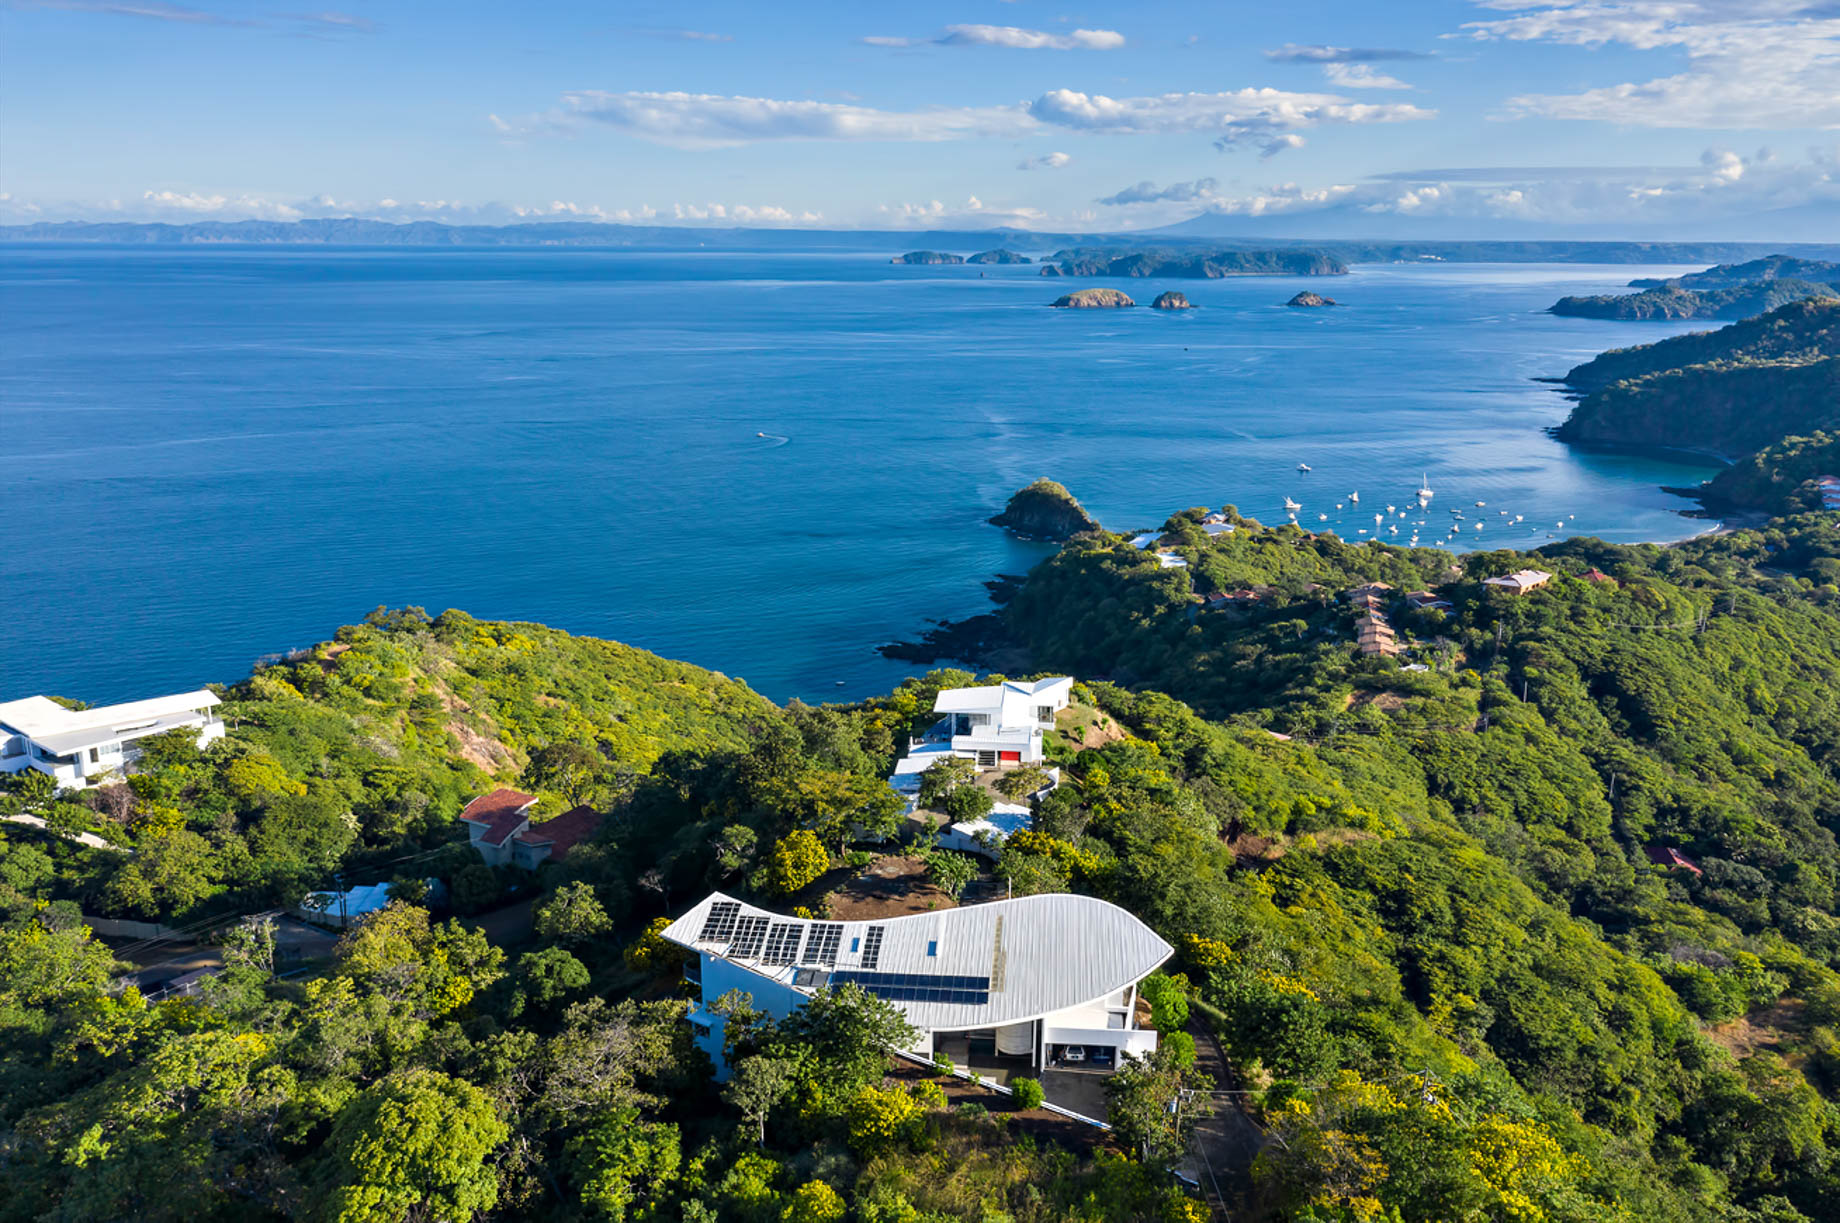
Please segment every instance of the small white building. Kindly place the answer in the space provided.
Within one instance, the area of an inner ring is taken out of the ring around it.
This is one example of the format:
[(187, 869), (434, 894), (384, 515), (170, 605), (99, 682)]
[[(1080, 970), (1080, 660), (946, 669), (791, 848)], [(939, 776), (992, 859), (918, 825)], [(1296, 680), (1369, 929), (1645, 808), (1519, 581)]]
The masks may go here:
[(224, 723), (211, 712), (222, 702), (208, 690), (197, 691), (83, 710), (71, 710), (41, 695), (0, 703), (0, 772), (15, 773), (31, 768), (51, 776), (63, 786), (79, 789), (125, 771), (141, 754), (134, 742), (145, 737), (179, 729), (195, 730), (200, 748), (224, 737)]
[(1551, 580), (1552, 574), (1542, 571), (1530, 569), (1524, 569), (1511, 574), (1485, 579), (1482, 585), (1516, 595), (1525, 594), (1546, 584)]
[(1074, 1049), (1083, 1068), (1116, 1068), (1124, 1055), (1154, 1052), (1158, 1034), (1135, 1023), (1137, 985), (1171, 957), (1173, 949), (1129, 911), (1082, 894), (1046, 894), (866, 922), (833, 922), (785, 917), (715, 892), (664, 929), (661, 936), (698, 956), (687, 975), (700, 986), (700, 999), (689, 1015), (697, 1041), (725, 1077), (722, 1018), (710, 1006), (732, 990), (746, 993), (756, 1008), (782, 1020), (820, 989), (852, 983), (898, 1006), (919, 1034), (909, 1053), (928, 1059), (943, 1051), (960, 1066), (985, 1056), (1019, 1072), (1053, 1066)]

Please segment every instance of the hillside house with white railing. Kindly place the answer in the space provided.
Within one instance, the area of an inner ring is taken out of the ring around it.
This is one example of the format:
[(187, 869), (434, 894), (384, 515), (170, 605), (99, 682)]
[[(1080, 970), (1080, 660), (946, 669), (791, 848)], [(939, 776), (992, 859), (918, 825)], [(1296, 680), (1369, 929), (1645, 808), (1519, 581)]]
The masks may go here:
[(894, 1004), (918, 1032), (909, 1054), (928, 1060), (943, 1052), (959, 1066), (976, 1065), (1024, 1073), (1072, 1063), (1087, 1071), (1116, 1069), (1125, 1054), (1144, 1055), (1157, 1048), (1158, 1033), (1137, 1023), (1137, 985), (1171, 957), (1173, 949), (1131, 913), (1099, 898), (1069, 894), (1045, 894), (869, 921), (827, 921), (783, 916), (714, 892), (665, 928), (661, 936), (695, 955), (686, 975), (700, 988), (699, 1000), (688, 1016), (696, 1043), (714, 1060), (724, 1078), (723, 1017), (710, 1008), (730, 990), (746, 993), (756, 1008), (783, 1020), (819, 990), (853, 984)]
[(222, 702), (207, 689), (156, 698), (74, 711), (46, 697), (36, 695), (0, 704), (0, 773), (18, 773), (30, 768), (49, 775), (64, 787), (82, 788), (127, 771), (140, 754), (136, 741), (179, 728), (195, 731), (200, 748), (224, 737), (224, 724), (212, 711)]
[(973, 758), (981, 768), (1001, 768), (1040, 763), (1044, 757), (1044, 733), (1055, 725), (1057, 715), (1069, 705), (1073, 680), (1068, 677), (1055, 677), (1031, 682), (1007, 681), (996, 685), (940, 691), (935, 702), (935, 712), (945, 715), (922, 739), (927, 742), (946, 741), (955, 755)]

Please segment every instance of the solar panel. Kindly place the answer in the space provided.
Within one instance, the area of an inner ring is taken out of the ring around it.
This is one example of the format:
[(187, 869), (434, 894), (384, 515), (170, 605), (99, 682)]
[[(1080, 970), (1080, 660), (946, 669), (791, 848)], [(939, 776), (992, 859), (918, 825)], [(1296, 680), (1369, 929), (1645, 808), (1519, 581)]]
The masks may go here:
[(728, 942), (733, 935), (741, 906), (738, 902), (722, 901), (711, 905), (705, 924), (697, 941), (702, 942)]
[(893, 973), (846, 970), (831, 973), (830, 985), (855, 984), (873, 995), (891, 1001), (922, 1002), (976, 1006), (988, 1005), (990, 989), (990, 978), (960, 975)]
[(875, 969), (879, 962), (879, 952), (883, 941), (884, 927), (877, 925), (873, 925), (867, 928), (861, 959), (861, 966), (865, 969)]
[(832, 965), (836, 962), (843, 926), (836, 923), (819, 923), (813, 925), (805, 944), (803, 963)]
[(800, 945), (804, 938), (805, 924), (801, 922), (784, 922), (773, 924), (768, 934), (762, 959), (765, 964), (790, 965), (797, 961)]
[(763, 916), (747, 916), (739, 919), (734, 940), (729, 949), (728, 955), (732, 958), (753, 958), (758, 956), (770, 924), (770, 919)]

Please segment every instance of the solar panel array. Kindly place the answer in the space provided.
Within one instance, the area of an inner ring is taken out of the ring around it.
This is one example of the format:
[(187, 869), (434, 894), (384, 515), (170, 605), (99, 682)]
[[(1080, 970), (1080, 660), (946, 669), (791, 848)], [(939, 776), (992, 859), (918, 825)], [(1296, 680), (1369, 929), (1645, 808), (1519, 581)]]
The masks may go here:
[(988, 1005), (991, 980), (987, 977), (854, 971), (837, 971), (830, 974), (830, 984), (834, 986), (849, 983), (857, 984), (873, 995), (891, 1001), (926, 1002), (979, 1006)]
[(832, 965), (836, 963), (843, 927), (841, 923), (816, 923), (811, 926), (811, 933), (805, 944), (803, 963)]
[(723, 943), (729, 941), (733, 936), (741, 906), (738, 902), (722, 901), (711, 905), (705, 924), (697, 941)]
[(742, 959), (755, 958), (759, 954), (771, 920), (764, 916), (745, 916), (738, 920), (735, 937), (728, 951), (729, 957)]
[(879, 953), (883, 942), (884, 928), (878, 925), (873, 925), (868, 927), (864, 937), (864, 943), (861, 955), (861, 966), (865, 969), (875, 969), (879, 962)]
[(804, 937), (805, 924), (800, 922), (783, 922), (773, 924), (767, 936), (762, 962), (771, 965), (791, 965), (797, 961), (800, 945)]

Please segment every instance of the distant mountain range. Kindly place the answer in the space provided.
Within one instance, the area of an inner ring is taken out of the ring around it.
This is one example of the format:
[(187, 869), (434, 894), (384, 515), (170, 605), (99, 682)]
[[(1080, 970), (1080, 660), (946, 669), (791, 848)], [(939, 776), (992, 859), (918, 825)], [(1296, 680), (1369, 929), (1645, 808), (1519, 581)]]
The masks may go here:
[[(718, 229), (577, 222), (552, 222), (499, 226), (455, 226), (431, 222), (397, 223), (351, 218), (289, 222), (255, 221), (210, 221), (187, 224), (108, 222), (52, 222), (0, 227), (0, 243), (99, 243), (133, 245), (290, 244), (389, 247), (598, 247), (665, 250), (734, 249), (805, 250), (859, 250), (892, 256), (920, 245), (934, 250), (976, 252), (998, 245), (1040, 254), (1063, 248), (1109, 248), (1113, 259), (1135, 250), (1183, 248), (1191, 252), (1217, 251), (1225, 244), (1203, 232), (1185, 234), (1177, 227), (1154, 233), (1046, 233), (1007, 228), (977, 230), (891, 231), (735, 228)], [(1840, 259), (1840, 244), (1789, 246), (1779, 243), (1696, 242), (1461, 240), (1377, 241), (1242, 235), (1231, 242), (1240, 252), (1307, 249), (1343, 263), (1431, 261), (1478, 262), (1720, 263), (1785, 253), (1805, 259)]]

